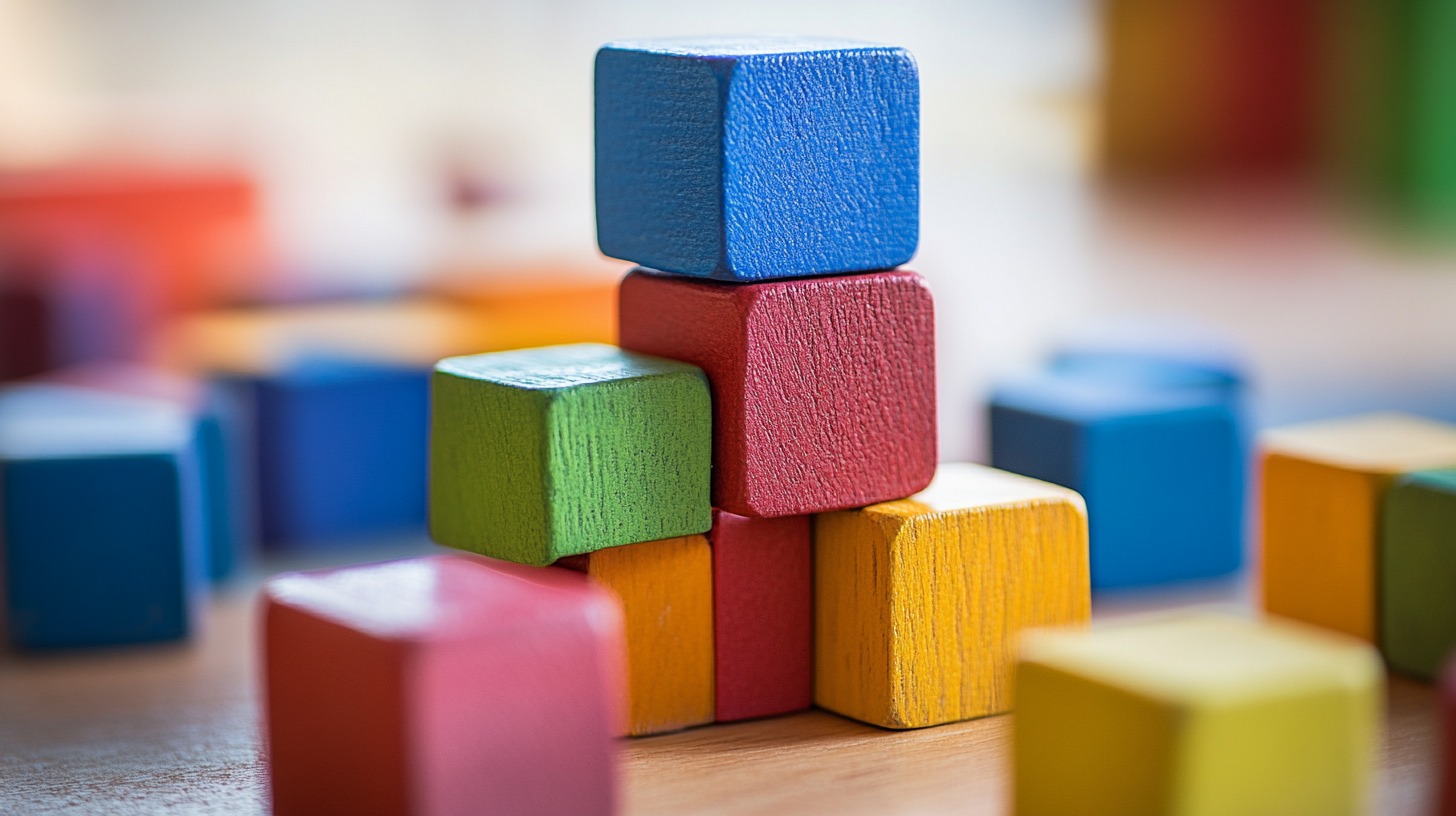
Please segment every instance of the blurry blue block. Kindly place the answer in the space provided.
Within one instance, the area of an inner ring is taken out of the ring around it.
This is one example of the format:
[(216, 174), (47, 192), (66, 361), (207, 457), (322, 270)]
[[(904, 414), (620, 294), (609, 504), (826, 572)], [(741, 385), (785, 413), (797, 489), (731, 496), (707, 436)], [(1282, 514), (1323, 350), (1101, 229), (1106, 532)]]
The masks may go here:
[(604, 254), (668, 272), (741, 281), (892, 268), (910, 260), (918, 242), (919, 90), (916, 63), (905, 49), (844, 41), (789, 38), (618, 41), (601, 48), (596, 58), (596, 197), (599, 246)]
[(185, 413), (165, 404), (57, 386), (30, 385), (0, 392), (0, 477), (3, 481), (3, 524), (8, 627), (12, 644), (27, 649), (93, 646), (170, 640), (186, 637), (193, 628), (195, 599), (202, 584), (204, 511), (197, 478), (192, 425)]
[(255, 410), (261, 533), (265, 547), (306, 548), (338, 540), (425, 529), (430, 371), (386, 364), (319, 358), (301, 361), (280, 372), (250, 381)]
[(257, 508), (252, 485), (253, 464), (250, 432), (251, 422), (245, 394), (223, 382), (214, 382), (207, 385), (197, 413), (195, 430), (207, 522), (206, 538), (207, 576), (212, 582), (220, 582), (232, 576), (248, 558), (257, 538), (256, 519)]
[(1195, 372), (1166, 370), (1167, 380), (1149, 370), (1129, 379), (1099, 367), (1074, 374), (1051, 372), (998, 387), (992, 395), (990, 415), (992, 463), (995, 467), (1057, 483), (1081, 492), (1088, 504), (1093, 588), (1098, 589), (1133, 587), (1226, 575), (1238, 571), (1242, 560), (1243, 501), (1246, 448), (1241, 395), (1235, 386), (1199, 377)]

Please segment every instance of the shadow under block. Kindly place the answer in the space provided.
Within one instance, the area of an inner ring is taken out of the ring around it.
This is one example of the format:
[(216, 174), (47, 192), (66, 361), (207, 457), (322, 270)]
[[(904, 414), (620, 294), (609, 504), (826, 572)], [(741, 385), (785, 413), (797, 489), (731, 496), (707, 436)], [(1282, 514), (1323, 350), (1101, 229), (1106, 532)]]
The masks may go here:
[(712, 550), (716, 707), (715, 720), (725, 722), (789, 713), (809, 708), (812, 704), (812, 620), (811, 518), (806, 516), (756, 520), (715, 509), (713, 527), (709, 535)]
[(914, 272), (898, 271), (742, 285), (692, 280), (635, 270), (623, 280), (620, 293), (620, 329), (623, 348), (680, 360), (702, 367), (712, 388), (714, 417), (713, 505), (739, 515), (767, 517), (802, 515), (906, 497), (929, 484), (936, 464), (935, 363), (933, 301), (924, 280)]
[(1387, 488), (1403, 473), (1420, 469), (1456, 466), (1456, 426), (1397, 414), (1373, 414), (1355, 418), (1313, 423), (1271, 430), (1262, 435), (1262, 603), (1267, 612), (1321, 626), (1374, 642), (1377, 636), (1377, 565), (1380, 560), (1380, 510)]
[(576, 575), (460, 555), (431, 557), (275, 577), (263, 588), (263, 647), (268, 760), (274, 814), (361, 813), (442, 816), (449, 814), (611, 814), (618, 800), (618, 746), (622, 685), (622, 617), (616, 599)]
[(627, 736), (641, 736), (670, 732), (714, 721), (714, 626), (712, 556), (706, 537), (695, 535), (609, 548), (562, 560), (559, 566), (585, 573), (620, 597), (625, 614), (628, 691)]
[(1299, 626), (1208, 616), (1185, 616), (1104, 628), (1088, 633), (1030, 633), (1024, 640), (1016, 677), (1018, 706), (1012, 727), (1015, 812), (1021, 816), (1261, 816), (1268, 814), (1351, 816), (1366, 813), (1381, 708), (1381, 672), (1373, 650), (1359, 642)]
[(230, 382), (252, 401), (255, 419), (259, 519), (264, 545), (275, 548), (305, 549), (362, 536), (406, 532), (424, 528), (426, 517), (430, 371), (426, 369), (340, 359), (317, 358), (298, 362), (266, 376), (235, 378)]
[(53, 385), (27, 385), (0, 392), (0, 477), (3, 481), (4, 568), (10, 643), (24, 649), (83, 647), (172, 640), (188, 636), (195, 627), (194, 604), (202, 586), (204, 517), (192, 427), (186, 415), (169, 405)]
[(605, 255), (679, 274), (745, 281), (891, 268), (909, 261), (918, 243), (919, 127), (919, 80), (914, 58), (902, 48), (824, 39), (765, 38), (669, 39), (609, 43), (598, 52), (595, 71), (596, 201), (599, 246)]
[(1081, 626), (1091, 619), (1086, 517), (1081, 497), (1068, 489), (976, 465), (943, 464), (929, 489), (910, 498), (814, 518), (814, 701), (821, 707), (867, 723), (897, 729), (925, 727), (1004, 712), (1012, 708), (1011, 676), (1017, 637), (1026, 627)]
[(1395, 670), (1426, 680), (1435, 680), (1443, 664), (1456, 650), (1456, 469), (1414, 472), (1400, 478), (1387, 490), (1383, 505), (1379, 552), (1380, 646), (1388, 664)]
[(1151, 364), (1140, 372), (1123, 371), (1133, 379), (1118, 379), (1107, 373), (1045, 374), (1001, 385), (992, 393), (990, 409), (991, 461), (993, 466), (1075, 489), (1086, 498), (1091, 528), (1091, 569), (1094, 589), (1107, 589), (1149, 585), (1235, 573), (1242, 561), (1245, 446), (1242, 413), (1237, 388), (1210, 374), (1206, 383), (1192, 372)]
[(434, 374), (431, 449), (430, 530), (441, 544), (535, 566), (603, 548), (707, 532), (711, 525), (709, 490), (712, 419), (708, 385), (701, 371), (684, 363), (624, 352), (610, 345), (580, 344), (442, 359)]

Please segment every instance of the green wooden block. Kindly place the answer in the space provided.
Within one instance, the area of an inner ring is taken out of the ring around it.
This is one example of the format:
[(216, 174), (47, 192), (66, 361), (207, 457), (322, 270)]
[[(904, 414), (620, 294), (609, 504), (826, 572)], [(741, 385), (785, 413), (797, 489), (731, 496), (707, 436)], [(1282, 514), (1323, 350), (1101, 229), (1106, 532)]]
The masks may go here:
[(594, 343), (446, 358), (435, 367), (432, 397), (430, 524), (432, 536), (442, 544), (524, 564), (545, 565), (564, 557), (615, 546), (707, 532), (710, 528), (711, 406), (706, 376), (695, 366)]
[(1401, 477), (1387, 492), (1384, 502), (1381, 547), (1381, 646), (1392, 669), (1424, 679), (1434, 679), (1456, 644), (1456, 469), (1419, 471)]

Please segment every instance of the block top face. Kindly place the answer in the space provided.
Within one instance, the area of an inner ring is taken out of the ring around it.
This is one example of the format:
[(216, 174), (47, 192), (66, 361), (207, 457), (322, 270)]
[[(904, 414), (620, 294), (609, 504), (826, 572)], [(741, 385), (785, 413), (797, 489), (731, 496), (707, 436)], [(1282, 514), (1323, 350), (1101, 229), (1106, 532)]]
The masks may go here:
[(1399, 482), (1398, 486), (1406, 486), (1430, 490), (1435, 492), (1456, 494), (1456, 469), (1436, 469), (1413, 472), (1403, 477)]
[(37, 384), (10, 387), (0, 392), (0, 459), (31, 459), (162, 453), (175, 454), (189, 443), (193, 427), (191, 415), (173, 402), (139, 398), (62, 385)]
[(616, 347), (602, 344), (577, 344), (448, 358), (439, 361), (436, 372), (528, 391), (549, 392), (589, 385), (664, 375), (700, 374), (700, 370), (685, 363), (624, 351)]
[(596, 157), (598, 240), (604, 254), (668, 272), (741, 282), (895, 268), (912, 258), (919, 238), (919, 80), (914, 58), (902, 48), (840, 40), (805, 38), (721, 38), (623, 41), (603, 46), (596, 59)]
[(1088, 423), (1211, 408), (1227, 411), (1230, 404), (1227, 388), (1213, 381), (1181, 387), (1169, 387), (1156, 380), (1122, 379), (1047, 372), (1004, 381), (994, 389), (991, 399), (993, 404), (1081, 423)]
[(1318, 422), (1268, 430), (1261, 436), (1260, 443), (1264, 451), (1360, 471), (1389, 474), (1456, 465), (1456, 426), (1398, 413), (1378, 413), (1353, 418)]
[(1212, 328), (1190, 325), (1180, 318), (1125, 320), (1083, 327), (1062, 341), (1052, 355), (1050, 368), (1058, 373), (1094, 376), (1110, 380), (1170, 387), (1203, 386), (1238, 388), (1245, 385), (1249, 363), (1236, 343)]
[(864, 509), (868, 512), (905, 518), (946, 514), (997, 507), (1067, 504), (1085, 514), (1085, 505), (1082, 497), (1076, 491), (1031, 478), (971, 463), (946, 463), (939, 466), (931, 483), (926, 489), (906, 499), (872, 505)]
[(1367, 688), (1378, 682), (1381, 665), (1368, 645), (1320, 630), (1280, 621), (1252, 621), (1216, 615), (1188, 615), (1114, 626), (1083, 633), (1041, 631), (1030, 633), (1022, 640), (1022, 661), (1054, 668), (1173, 703), (1205, 705), (1281, 696), (1314, 688)]
[(613, 626), (617, 613), (610, 598), (577, 575), (566, 571), (527, 567), (470, 556), (443, 555), (350, 567), (317, 572), (284, 574), (268, 581), (262, 593), (269, 603), (286, 606), (378, 638), (397, 641), (413, 641), (467, 638), (546, 620), (583, 615), (594, 629)]

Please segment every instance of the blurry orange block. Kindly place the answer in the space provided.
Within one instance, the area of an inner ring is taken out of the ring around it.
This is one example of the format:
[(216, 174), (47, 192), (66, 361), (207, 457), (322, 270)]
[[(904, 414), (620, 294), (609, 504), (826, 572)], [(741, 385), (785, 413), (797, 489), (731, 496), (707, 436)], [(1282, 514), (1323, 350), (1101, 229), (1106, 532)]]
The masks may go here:
[(483, 331), (484, 352), (587, 342), (616, 344), (616, 297), (618, 281), (626, 268), (603, 263), (600, 268), (576, 269), (551, 266), (510, 270), (509, 274), (480, 274), (468, 277), (458, 275), (436, 281), (429, 287), (432, 292), (474, 313)]
[(1267, 431), (1261, 440), (1262, 466), (1263, 606), (1268, 611), (1375, 642), (1377, 628), (1375, 565), (1378, 561), (1380, 509), (1383, 494), (1398, 475), (1416, 469), (1456, 466), (1456, 426), (1397, 414), (1377, 414), (1349, 419), (1314, 423)]
[(487, 349), (486, 339), (478, 320), (467, 308), (425, 298), (410, 298), (391, 301), (367, 301), (225, 310), (197, 313), (178, 321), (165, 335), (156, 354), (162, 363), (181, 370), (256, 375), (279, 371), (300, 358), (317, 355), (362, 361), (393, 363), (427, 368), (443, 357), (477, 353)]

